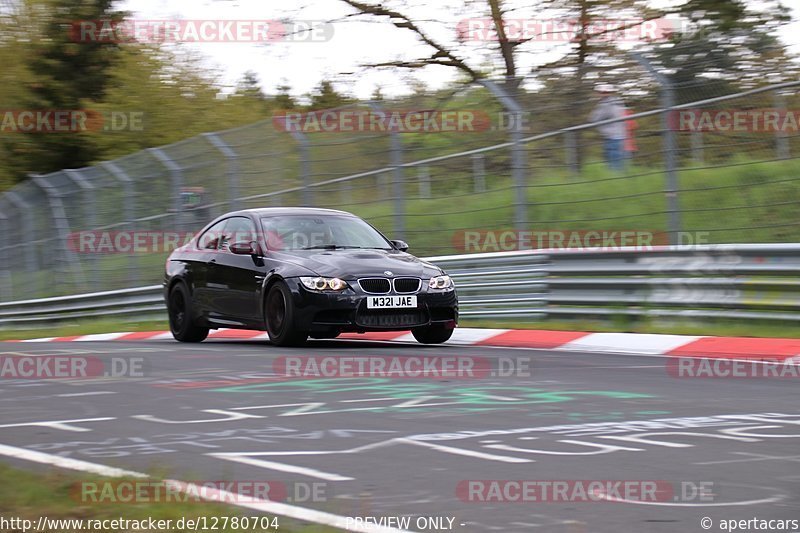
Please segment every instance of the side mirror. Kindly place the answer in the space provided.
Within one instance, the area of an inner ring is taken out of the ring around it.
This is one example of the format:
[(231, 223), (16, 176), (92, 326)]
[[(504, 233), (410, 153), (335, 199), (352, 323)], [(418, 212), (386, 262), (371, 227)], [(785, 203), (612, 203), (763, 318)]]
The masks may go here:
[(229, 248), (230, 252), (237, 255), (250, 255), (252, 256), (259, 255), (259, 249), (258, 245), (255, 241), (251, 241), (247, 242), (243, 241), (244, 242), (237, 242), (230, 245)]
[(391, 243), (396, 249), (400, 251), (405, 252), (409, 249), (409, 245), (404, 241), (400, 240), (392, 240)]

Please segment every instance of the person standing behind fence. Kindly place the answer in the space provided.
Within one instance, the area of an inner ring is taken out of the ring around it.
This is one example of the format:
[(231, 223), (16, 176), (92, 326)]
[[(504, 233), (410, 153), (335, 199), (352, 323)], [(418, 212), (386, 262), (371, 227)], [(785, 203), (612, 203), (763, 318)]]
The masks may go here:
[[(622, 170), (624, 159), (624, 145), (627, 134), (625, 120), (602, 125), (597, 128), (604, 141), (603, 145), (605, 161), (612, 170)], [(600, 101), (590, 116), (590, 122), (597, 122), (614, 119), (622, 119), (625, 115), (625, 107), (621, 99), (616, 96), (614, 87), (608, 84), (600, 84), (595, 88), (600, 97)]]

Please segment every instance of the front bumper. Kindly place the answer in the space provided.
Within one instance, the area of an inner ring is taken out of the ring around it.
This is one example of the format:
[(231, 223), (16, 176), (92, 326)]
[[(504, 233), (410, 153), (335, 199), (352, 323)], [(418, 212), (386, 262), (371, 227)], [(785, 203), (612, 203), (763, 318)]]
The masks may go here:
[(437, 325), (454, 328), (458, 319), (458, 304), (456, 291), (429, 291), (423, 283), (423, 287), (417, 294), (417, 308), (368, 310), (366, 304), (367, 297), (372, 296), (362, 292), (356, 283), (349, 283), (350, 288), (339, 293), (311, 291), (302, 286), (297, 278), (285, 279), (292, 293), (295, 313), (294, 322), (297, 329), (312, 332), (331, 332), (400, 331), (418, 327)]

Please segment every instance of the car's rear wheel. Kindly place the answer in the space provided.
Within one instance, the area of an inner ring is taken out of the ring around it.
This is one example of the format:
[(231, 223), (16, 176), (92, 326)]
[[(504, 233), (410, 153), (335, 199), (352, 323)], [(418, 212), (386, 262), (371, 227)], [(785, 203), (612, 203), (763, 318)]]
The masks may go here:
[(193, 319), (193, 310), (190, 296), (187, 287), (182, 283), (177, 283), (170, 292), (168, 302), (168, 312), (170, 328), (172, 334), (175, 339), (181, 342), (200, 342), (207, 338), (210, 329), (195, 325)]
[(434, 325), (412, 329), (412, 334), (418, 342), (425, 344), (440, 344), (445, 342), (451, 338), (454, 330), (443, 326)]
[(277, 282), (269, 290), (265, 304), (265, 318), (268, 335), (273, 344), (279, 346), (293, 346), (302, 345), (308, 339), (308, 332), (296, 330), (294, 324), (294, 307), (292, 301), (291, 292), (286, 284), (282, 282)]

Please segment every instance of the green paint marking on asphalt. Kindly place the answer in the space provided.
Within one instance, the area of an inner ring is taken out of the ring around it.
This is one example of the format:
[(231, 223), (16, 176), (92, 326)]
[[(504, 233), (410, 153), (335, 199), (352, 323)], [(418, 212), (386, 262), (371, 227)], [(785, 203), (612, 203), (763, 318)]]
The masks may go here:
[(274, 382), (212, 389), (216, 392), (239, 393), (303, 393), (307, 395), (323, 395), (347, 393), (358, 393), (360, 399), (368, 401), (372, 398), (393, 399), (401, 402), (425, 398), (419, 405), (397, 406), (378, 406), (371, 410), (378, 412), (387, 412), (413, 409), (428, 410), (433, 407), (445, 407), (474, 410), (493, 410), (525, 405), (562, 403), (584, 398), (605, 398), (622, 400), (650, 398), (654, 395), (614, 390), (549, 390), (522, 386), (476, 385), (452, 387), (452, 383), (420, 382), (403, 382), (387, 378), (354, 378), (350, 379), (319, 379), (285, 382)]

